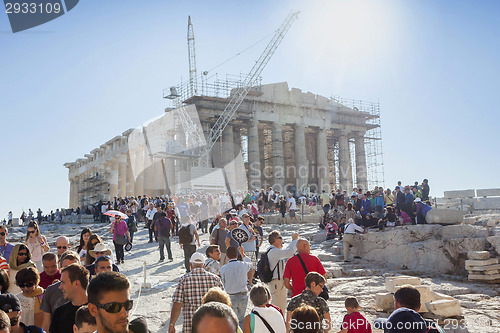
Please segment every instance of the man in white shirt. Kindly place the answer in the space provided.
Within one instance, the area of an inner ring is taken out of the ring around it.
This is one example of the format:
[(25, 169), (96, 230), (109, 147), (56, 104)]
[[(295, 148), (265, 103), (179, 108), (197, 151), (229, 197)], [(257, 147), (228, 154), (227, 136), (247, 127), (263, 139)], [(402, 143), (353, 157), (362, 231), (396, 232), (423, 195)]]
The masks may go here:
[(296, 233), (296, 232), (292, 234), (292, 242), (288, 245), (286, 249), (283, 249), (283, 240), (279, 231), (275, 230), (269, 234), (268, 239), (271, 245), (267, 250), (270, 269), (273, 271), (273, 280), (269, 284), (269, 288), (271, 293), (272, 299), (271, 303), (281, 309), (282, 313), (286, 313), (287, 297), (288, 289), (285, 287), (284, 282), (283, 275), (286, 262), (289, 258), (295, 254), (296, 250), (296, 244), (300, 234)]
[(290, 225), (292, 222), (294, 218), (296, 222), (298, 224), (299, 222), (297, 218), (295, 213), (297, 209), (296, 204), (295, 198), (291, 195), (293, 194), (289, 192), (287, 201), (288, 205), (288, 209), (290, 218)]
[(361, 227), (355, 224), (352, 218), (350, 218), (344, 228), (343, 244), (344, 262), (350, 262), (349, 257), (349, 247), (350, 245), (355, 246), (354, 237), (356, 231), (358, 231), (362, 233), (365, 233), (364, 229)]
[(146, 217), (146, 227), (148, 228), (149, 234), (149, 243), (152, 243), (153, 241), (153, 227), (152, 229), (153, 224), (153, 220), (154, 216), (157, 211), (157, 210), (151, 202), (149, 205), (149, 209), (147, 210)]

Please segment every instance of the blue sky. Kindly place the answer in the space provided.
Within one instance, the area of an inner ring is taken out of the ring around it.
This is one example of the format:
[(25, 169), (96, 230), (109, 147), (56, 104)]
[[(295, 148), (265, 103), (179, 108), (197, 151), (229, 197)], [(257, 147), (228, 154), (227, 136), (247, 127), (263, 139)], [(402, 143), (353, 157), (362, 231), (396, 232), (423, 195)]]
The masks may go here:
[[(500, 117), (496, 103), (500, 77), (498, 59), (500, 44), (500, 3), (496, 1), (399, 1), (395, 0), (267, 1), (107, 1), (85, 0), (60, 18), (24, 32), (12, 33), (5, 13), (0, 13), (0, 61), (2, 72), (0, 87), (2, 161), (0, 165), (0, 219), (11, 209), (17, 217), (23, 210), (40, 208), (45, 211), (68, 205), (69, 184), (64, 163), (76, 160), (111, 138), (162, 113), (167, 104), (162, 98), (162, 90), (188, 78), (186, 34), (188, 14), (193, 18), (199, 71), (210, 69), (273, 32), (291, 10), (301, 10), (300, 15), (262, 74), (264, 83), (287, 81), (289, 86), (329, 97), (334, 96), (380, 102), (381, 107), (386, 187), (393, 187), (398, 179), (408, 184), (428, 177), (432, 195), (441, 196), (444, 190), (500, 187), (500, 179), (494, 176), (500, 167), (497, 130)], [(222, 74), (247, 73), (265, 46), (266, 40), (216, 70)]]

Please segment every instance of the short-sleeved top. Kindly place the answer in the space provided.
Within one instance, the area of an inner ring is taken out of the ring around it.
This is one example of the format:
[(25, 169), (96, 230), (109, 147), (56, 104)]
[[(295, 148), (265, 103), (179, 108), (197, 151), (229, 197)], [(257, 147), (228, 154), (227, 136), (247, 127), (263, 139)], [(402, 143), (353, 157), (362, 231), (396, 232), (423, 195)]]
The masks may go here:
[(287, 311), (293, 312), (294, 310), (303, 305), (309, 305), (313, 307), (317, 312), (321, 319), (323, 319), (325, 314), (329, 312), (329, 308), (325, 300), (321, 297), (317, 296), (310, 290), (304, 290), (302, 293), (296, 296), (292, 297), (287, 307)]
[(227, 229), (216, 228), (212, 231), (211, 238), (215, 240), (215, 244), (219, 246), (221, 251), (221, 253), (226, 253), (226, 249), (225, 240), (228, 233)]
[(226, 238), (229, 238), (230, 240), (230, 246), (232, 247), (236, 247), (234, 248), (238, 249), (239, 245), (240, 244), (231, 237), (231, 233), (229, 232), (227, 232)]
[(155, 221), (155, 225), (158, 229), (158, 235), (160, 238), (165, 237), (169, 237), (170, 235), (171, 222), (169, 218), (162, 216)]
[[(128, 228), (127, 223), (123, 220), (119, 220), (121, 221), (117, 224), (115, 224), (115, 227), (113, 231), (113, 241), (117, 240), (116, 239), (116, 236), (119, 235), (123, 236), (127, 234)], [(117, 222), (112, 222), (115, 223)]]
[(58, 282), (49, 286), (48, 286), (44, 293), (40, 307), (42, 311), (47, 313), (54, 314), (55, 310), (66, 302), (62, 290), (58, 288), (61, 284), (61, 282)]
[(45, 289), (49, 286), (54, 283), (55, 280), (60, 280), (61, 276), (60, 272), (58, 271), (52, 276), (48, 276), (46, 272), (44, 270), (41, 274), (40, 272), (40, 281), (39, 286)]
[(353, 312), (350, 314), (345, 314), (340, 330), (347, 329), (347, 333), (372, 333), (371, 325), (361, 313), (357, 312)]
[(420, 314), (413, 310), (403, 307), (397, 309), (391, 314), (387, 320), (386, 327), (384, 330), (385, 333), (423, 333), (427, 332), (427, 326), (425, 321)]
[(7, 273), (9, 269), (9, 266), (8, 262), (4, 257), (0, 256), (0, 269), (2, 269), (6, 271)]
[(291, 197), (290, 196), (287, 200), (287, 204), (290, 205), (290, 210), (294, 210), (298, 209), (296, 207), (296, 203), (295, 198)]
[(221, 279), (217, 276), (198, 267), (193, 269), (190, 273), (183, 275), (180, 279), (172, 297), (173, 302), (182, 304), (183, 322), (183, 332), (191, 332), (192, 322), (192, 317), (194, 313), (202, 304), (201, 302), (203, 297), (211, 287), (218, 287), (224, 289)]
[[(258, 232), (259, 235), (263, 237), (264, 236), (263, 231), (263, 230), (262, 226), (256, 226), (255, 225), (254, 230)], [(254, 241), (256, 242), (256, 246), (259, 247), (260, 247), (259, 245), (261, 238), (259, 237)]]
[(220, 264), (218, 261), (211, 258), (207, 258), (205, 262), (205, 270), (214, 274), (220, 276), (220, 271), (221, 269)]
[[(292, 297), (298, 295), (305, 290), (305, 280), (306, 274), (304, 270), (298, 257), (293, 255), (287, 262), (285, 266), (285, 270), (283, 276), (284, 278), (288, 278), (292, 280)], [(307, 268), (308, 272), (317, 272), (323, 276), (326, 272), (323, 266), (320, 261), (316, 256), (308, 254), (302, 253), (300, 256), (303, 260)]]
[(4, 257), (7, 261), (7, 263), (9, 262), (11, 253), (14, 246), (13, 244), (6, 242), (5, 245), (0, 245), (0, 256)]
[[(50, 328), (50, 333), (65, 333), (72, 332), (75, 321), (75, 317), (76, 311), (82, 306), (74, 306), (71, 301), (57, 308), (53, 314), (51, 323)], [(83, 304), (85, 305), (89, 303)]]

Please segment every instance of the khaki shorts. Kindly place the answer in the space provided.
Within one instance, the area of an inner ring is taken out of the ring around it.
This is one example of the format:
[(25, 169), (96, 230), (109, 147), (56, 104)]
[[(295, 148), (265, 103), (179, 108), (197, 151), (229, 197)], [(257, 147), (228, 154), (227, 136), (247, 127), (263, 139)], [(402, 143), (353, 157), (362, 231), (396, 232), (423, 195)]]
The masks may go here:
[(290, 218), (296, 217), (295, 216), (295, 210), (289, 210), (289, 214)]

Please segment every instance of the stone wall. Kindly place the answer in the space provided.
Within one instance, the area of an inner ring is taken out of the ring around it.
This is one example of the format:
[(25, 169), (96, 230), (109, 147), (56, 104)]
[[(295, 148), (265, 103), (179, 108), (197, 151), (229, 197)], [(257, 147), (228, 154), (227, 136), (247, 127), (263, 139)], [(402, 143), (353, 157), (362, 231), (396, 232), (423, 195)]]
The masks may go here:
[(465, 275), (465, 263), (468, 251), (481, 251), (487, 249), (488, 244), (486, 239), (489, 235), (489, 231), (485, 227), (462, 224), (446, 226), (436, 225), (420, 225), (399, 227), (380, 232), (370, 232), (366, 234), (358, 234), (356, 237), (360, 245), (356, 250), (358, 255), (365, 259), (382, 263), (393, 269), (408, 269), (424, 273), (435, 274), (443, 273)]

